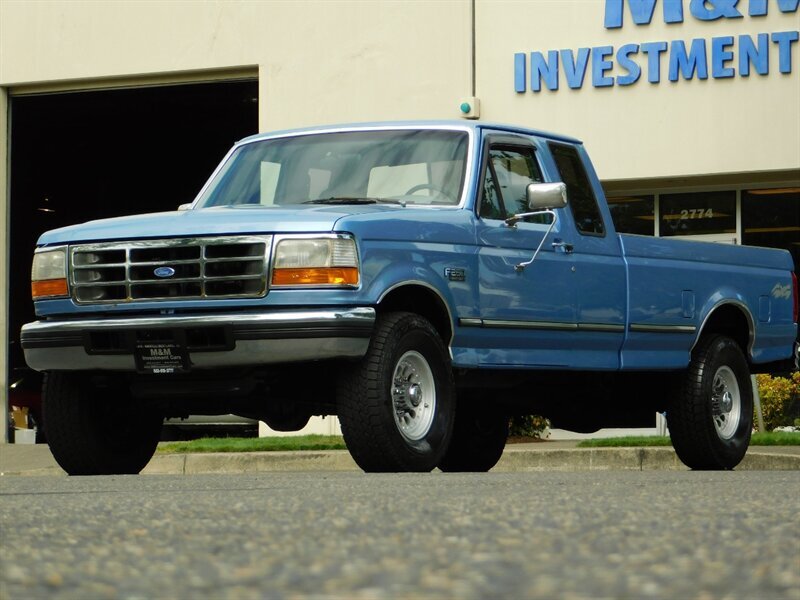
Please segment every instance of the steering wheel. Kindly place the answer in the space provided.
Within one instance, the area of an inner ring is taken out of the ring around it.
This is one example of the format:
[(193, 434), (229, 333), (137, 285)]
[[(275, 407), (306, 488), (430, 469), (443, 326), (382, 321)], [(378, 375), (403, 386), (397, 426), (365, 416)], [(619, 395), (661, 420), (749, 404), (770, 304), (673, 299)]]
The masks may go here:
[(454, 199), (441, 189), (431, 184), (427, 183), (421, 183), (413, 186), (406, 191), (404, 195), (412, 195), (419, 191), (427, 189), (432, 191), (436, 194), (442, 197), (449, 203), (454, 203)]

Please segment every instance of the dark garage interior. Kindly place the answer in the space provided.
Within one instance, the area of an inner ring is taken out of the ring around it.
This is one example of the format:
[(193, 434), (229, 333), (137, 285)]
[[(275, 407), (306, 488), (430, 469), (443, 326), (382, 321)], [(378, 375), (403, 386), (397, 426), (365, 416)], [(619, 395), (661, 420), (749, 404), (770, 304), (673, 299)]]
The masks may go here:
[(26, 368), (19, 342), (20, 326), (35, 318), (30, 297), (30, 268), (37, 237), (46, 230), (100, 218), (169, 210), (192, 200), (221, 158), (235, 141), (258, 131), (258, 81), (246, 80), (11, 97), (10, 141), (9, 296), (9, 381), (12, 385), (10, 405), (17, 395), (38, 395), (40, 378)]

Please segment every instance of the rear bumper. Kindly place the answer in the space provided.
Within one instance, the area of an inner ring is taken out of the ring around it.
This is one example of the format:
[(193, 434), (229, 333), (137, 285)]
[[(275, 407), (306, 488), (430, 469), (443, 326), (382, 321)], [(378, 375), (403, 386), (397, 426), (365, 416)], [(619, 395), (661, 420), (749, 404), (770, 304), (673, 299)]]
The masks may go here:
[(94, 370), (137, 371), (134, 348), (138, 339), (170, 339), (186, 346), (191, 368), (205, 369), (221, 367), (260, 365), (340, 358), (359, 358), (366, 354), (375, 319), (375, 309), (360, 308), (277, 311), (257, 313), (217, 313), (206, 315), (173, 315), (82, 320), (54, 320), (38, 321), (24, 325), (21, 334), (21, 341), (27, 364), (35, 370)]

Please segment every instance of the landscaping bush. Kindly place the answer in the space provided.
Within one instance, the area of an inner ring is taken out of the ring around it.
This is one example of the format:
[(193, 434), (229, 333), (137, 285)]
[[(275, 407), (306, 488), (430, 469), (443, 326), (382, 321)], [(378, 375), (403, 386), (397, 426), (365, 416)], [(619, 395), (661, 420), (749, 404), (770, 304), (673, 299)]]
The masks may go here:
[(797, 421), (800, 410), (800, 372), (794, 372), (789, 378), (781, 377), (775, 377), (765, 374), (756, 375), (757, 379), (765, 428), (769, 432), (777, 427), (794, 425)]
[(541, 439), (550, 425), (549, 419), (536, 415), (525, 415), (512, 417), (509, 424), (509, 436), (514, 437), (529, 437)]

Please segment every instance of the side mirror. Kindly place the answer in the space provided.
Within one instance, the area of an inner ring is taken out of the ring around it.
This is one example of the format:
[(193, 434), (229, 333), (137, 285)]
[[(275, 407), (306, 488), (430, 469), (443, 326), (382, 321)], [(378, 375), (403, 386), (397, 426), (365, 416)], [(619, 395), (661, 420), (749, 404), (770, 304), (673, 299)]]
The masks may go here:
[(192, 205), (192, 203), (186, 203), (179, 205), (177, 209), (179, 211), (185, 211), (190, 209)]
[(567, 206), (567, 186), (562, 182), (556, 183), (531, 183), (526, 186), (526, 196), (529, 212), (513, 215), (507, 218), (505, 222), (510, 227), (515, 227), (517, 222), (527, 217), (533, 216), (545, 213), (555, 215), (552, 211), (555, 209)]
[(507, 226), (515, 228), (518, 221), (530, 216), (548, 214), (553, 218), (530, 260), (514, 266), (515, 271), (519, 273), (535, 261), (545, 241), (553, 230), (558, 220), (558, 214), (553, 210), (567, 206), (567, 187), (562, 181), (558, 183), (532, 183), (527, 186), (526, 191), (529, 213), (518, 214), (507, 218), (505, 222)]
[(556, 183), (532, 183), (527, 186), (526, 191), (526, 196), (529, 210), (533, 211), (546, 210), (550, 210), (567, 206), (567, 190), (566, 185), (562, 182)]

